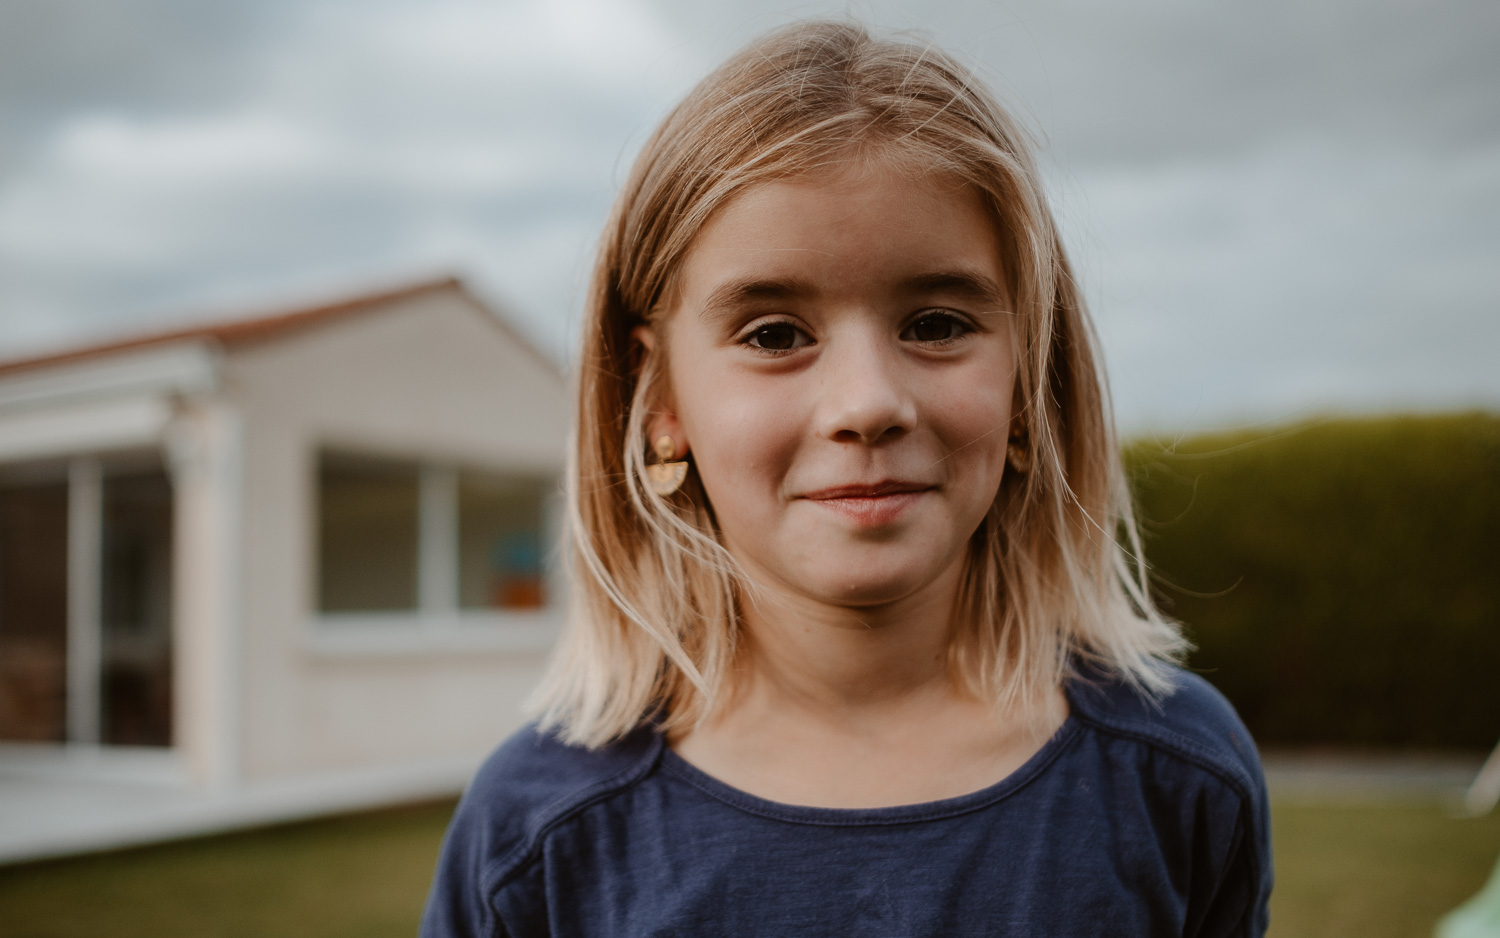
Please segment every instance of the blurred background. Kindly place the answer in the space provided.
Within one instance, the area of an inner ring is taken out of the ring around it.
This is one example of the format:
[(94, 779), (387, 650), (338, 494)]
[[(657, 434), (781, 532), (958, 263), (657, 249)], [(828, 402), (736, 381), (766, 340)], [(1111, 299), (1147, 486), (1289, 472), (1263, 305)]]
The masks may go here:
[(263, 0), (0, 0), (0, 862), (0, 916), (36, 935), (121, 934), (127, 918), (154, 934), (394, 934), (411, 932), (450, 802), (80, 858), (72, 854), (452, 795), (483, 752), (511, 728), (556, 624), (555, 497), (567, 412), (565, 381), (590, 254), (619, 183), (653, 125), (707, 70), (757, 33), (799, 17), (850, 14), (880, 28), (914, 31), (963, 57), (1036, 132), (1046, 184), (1099, 328), (1161, 600), (1198, 643), (1192, 663), (1231, 697), (1265, 750), (1278, 819), (1275, 935), (1417, 935), (1481, 887), (1500, 851), (1500, 822), (1457, 818), (1459, 798), (1500, 733), (1500, 273), (1500, 6), (1490, 2), (1092, 0), (814, 3), (652, 0)]

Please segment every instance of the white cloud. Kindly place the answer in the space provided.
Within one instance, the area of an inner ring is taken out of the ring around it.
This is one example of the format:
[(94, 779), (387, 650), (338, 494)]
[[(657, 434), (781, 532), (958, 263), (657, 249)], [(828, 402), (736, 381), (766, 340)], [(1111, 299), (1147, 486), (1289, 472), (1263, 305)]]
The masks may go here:
[(533, 0), (524, 3), (498, 4), (444, 2), (392, 9), (367, 21), (359, 39), (367, 40), (372, 54), (400, 69), (466, 80), (499, 77), (542, 79), (531, 86), (532, 93), (545, 92), (547, 82), (567, 81), (612, 90), (617, 82), (639, 82), (643, 56), (659, 55), (677, 40), (651, 9), (630, 0)]
[(298, 170), (327, 159), (328, 144), (308, 128), (296, 126), (278, 114), (251, 111), (189, 120), (139, 121), (117, 114), (84, 116), (62, 126), (51, 154), (59, 171), (115, 179), (126, 184), (149, 180), (221, 177), (227, 175), (266, 175)]

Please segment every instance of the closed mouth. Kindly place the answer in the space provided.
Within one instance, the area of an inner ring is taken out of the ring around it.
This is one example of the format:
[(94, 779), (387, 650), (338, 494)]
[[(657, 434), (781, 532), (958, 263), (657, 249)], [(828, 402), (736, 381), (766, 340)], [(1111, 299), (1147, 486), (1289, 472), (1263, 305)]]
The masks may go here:
[(871, 484), (856, 484), (832, 487), (805, 493), (799, 497), (816, 501), (855, 499), (874, 499), (926, 491), (936, 487), (930, 484), (892, 480), (887, 480)]
[(868, 529), (883, 528), (896, 522), (928, 492), (935, 490), (936, 486), (921, 483), (887, 480), (872, 484), (857, 484), (831, 487), (806, 493), (800, 497), (825, 510), (831, 511), (856, 527)]

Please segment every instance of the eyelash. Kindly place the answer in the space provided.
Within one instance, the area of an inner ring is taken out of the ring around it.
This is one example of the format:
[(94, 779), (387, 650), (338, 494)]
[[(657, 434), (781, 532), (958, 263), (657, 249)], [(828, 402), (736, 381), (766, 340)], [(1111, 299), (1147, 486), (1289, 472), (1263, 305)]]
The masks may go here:
[[(946, 348), (962, 340), (975, 331), (975, 327), (962, 316), (946, 310), (924, 310), (903, 327), (900, 335), (904, 337), (920, 323), (931, 320), (946, 320), (950, 327), (958, 330), (956, 334), (940, 339), (924, 341), (920, 343), (929, 348)], [(805, 336), (805, 332), (792, 321), (785, 319), (777, 319), (758, 323), (738, 340), (738, 344), (751, 349), (764, 356), (780, 358), (806, 346), (798, 345), (782, 349), (769, 348), (754, 344), (753, 340), (771, 327), (786, 326)]]
[(955, 334), (943, 339), (922, 342), (927, 348), (946, 348), (961, 341), (976, 331), (974, 324), (960, 315), (950, 311), (939, 309), (923, 310), (911, 320), (902, 331), (902, 336), (915, 329), (918, 324), (932, 320), (945, 320), (955, 330)]
[(804, 346), (794, 346), (790, 348), (780, 349), (769, 348), (754, 344), (754, 339), (770, 328), (780, 326), (788, 327), (805, 336), (807, 334), (793, 322), (785, 319), (777, 319), (759, 322), (752, 328), (739, 340), (739, 344), (751, 349), (757, 353), (767, 357), (779, 358), (791, 353)]

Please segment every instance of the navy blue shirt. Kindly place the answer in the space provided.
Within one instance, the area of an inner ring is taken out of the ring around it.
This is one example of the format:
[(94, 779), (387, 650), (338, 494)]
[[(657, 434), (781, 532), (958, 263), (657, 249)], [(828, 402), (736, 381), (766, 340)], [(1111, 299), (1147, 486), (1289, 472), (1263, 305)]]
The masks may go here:
[(1272, 877), (1267, 798), (1255, 747), (1228, 702), (1199, 677), (1179, 672), (1175, 693), (1153, 703), (1118, 682), (1076, 677), (1066, 688), (1071, 714), (1057, 732), (1025, 765), (995, 785), (960, 797), (913, 805), (872, 809), (827, 809), (770, 802), (721, 783), (678, 757), (649, 726), (598, 752), (571, 747), (527, 727), (503, 744), (478, 772), (452, 820), (423, 918), (422, 936), (715, 936), (1260, 936), (1265, 932)]

